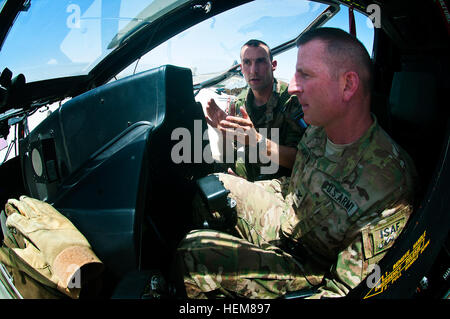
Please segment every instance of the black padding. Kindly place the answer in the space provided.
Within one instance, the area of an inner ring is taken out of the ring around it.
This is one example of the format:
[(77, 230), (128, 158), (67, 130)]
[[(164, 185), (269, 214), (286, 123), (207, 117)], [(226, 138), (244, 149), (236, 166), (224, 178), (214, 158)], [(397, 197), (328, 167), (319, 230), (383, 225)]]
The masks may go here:
[(445, 132), (446, 119), (438, 116), (437, 80), (433, 74), (428, 72), (401, 71), (394, 74), (389, 100), (388, 111), (390, 122), (388, 131), (392, 138), (402, 147), (403, 147), (412, 158), (417, 168), (419, 175), (419, 180), (417, 183), (419, 187), (419, 195), (423, 195), (434, 169), (441, 146)]
[[(190, 227), (192, 198), (195, 190), (195, 180), (210, 173), (211, 165), (204, 162), (202, 156), (208, 141), (202, 137), (206, 129), (206, 123), (201, 106), (195, 102), (192, 87), (192, 75), (189, 69), (171, 66), (163, 66), (110, 83), (87, 92), (68, 101), (48, 117), (21, 142), (21, 161), (24, 174), (24, 183), (30, 196), (47, 201), (69, 218), (87, 238), (100, 258), (105, 263), (108, 280), (107, 285), (112, 285), (125, 274), (136, 269), (149, 266), (159, 268), (167, 264), (171, 252), (168, 248), (175, 247), (179, 238)], [(52, 160), (50, 178), (38, 178), (31, 157), (34, 148), (41, 149), (50, 141), (52, 145), (52, 153), (42, 154), (42, 161)], [(192, 156), (182, 163), (174, 162), (172, 156), (173, 147), (181, 141), (171, 135), (177, 129), (189, 134), (186, 152)]]
[(405, 123), (419, 127), (427, 127), (436, 119), (437, 113), (437, 94), (436, 90), (437, 86), (435, 77), (430, 73), (422, 72), (405, 72), (396, 72), (393, 77), (392, 86), (389, 99), (389, 103), (391, 116), (394, 120), (399, 120)]
[(227, 196), (229, 192), (223, 185), (223, 183), (218, 179), (217, 175), (209, 175), (200, 179), (196, 181), (201, 195), (211, 211), (219, 211), (228, 208)]

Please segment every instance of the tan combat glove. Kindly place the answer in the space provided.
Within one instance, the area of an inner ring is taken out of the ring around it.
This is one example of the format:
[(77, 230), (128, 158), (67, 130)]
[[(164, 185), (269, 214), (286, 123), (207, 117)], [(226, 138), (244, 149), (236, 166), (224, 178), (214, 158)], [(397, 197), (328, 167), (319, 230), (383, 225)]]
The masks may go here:
[[(5, 245), (9, 246), (11, 251), (26, 263), (24, 269), (28, 263), (32, 268), (26, 272), (41, 283), (47, 284), (48, 280), (53, 283), (55, 288), (72, 298), (78, 298), (82, 284), (99, 275), (103, 269), (103, 265), (94, 252), (86, 239), (69, 220), (50, 205), (44, 202), (25, 196), (21, 196), (19, 201), (15, 199), (9, 199), (5, 207), (7, 216), (6, 225), (14, 238), (5, 239)], [(34, 269), (39, 272), (38, 276), (32, 274)], [(46, 278), (38, 278), (39, 274)]]

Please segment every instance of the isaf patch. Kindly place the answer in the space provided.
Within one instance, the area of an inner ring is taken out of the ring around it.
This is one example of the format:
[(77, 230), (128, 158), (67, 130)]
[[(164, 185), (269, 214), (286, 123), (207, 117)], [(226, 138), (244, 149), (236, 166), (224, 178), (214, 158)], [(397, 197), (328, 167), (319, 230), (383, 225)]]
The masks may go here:
[(398, 237), (401, 232), (406, 224), (407, 218), (401, 211), (381, 222), (377, 225), (368, 227), (362, 231), (362, 236), (364, 249), (364, 253), (366, 258), (371, 258), (385, 251), (390, 248)]
[(394, 241), (398, 236), (400, 232), (403, 228), (406, 222), (406, 218), (400, 218), (386, 225), (380, 226), (372, 230), (370, 234), (373, 240), (374, 248), (373, 246), (374, 251), (374, 255), (375, 255), (387, 249), (392, 245)]
[(322, 191), (326, 194), (341, 207), (346, 211), (349, 217), (353, 215), (359, 208), (357, 204), (352, 200), (351, 200), (350, 196), (345, 193), (342, 188), (329, 181), (325, 181), (322, 186)]

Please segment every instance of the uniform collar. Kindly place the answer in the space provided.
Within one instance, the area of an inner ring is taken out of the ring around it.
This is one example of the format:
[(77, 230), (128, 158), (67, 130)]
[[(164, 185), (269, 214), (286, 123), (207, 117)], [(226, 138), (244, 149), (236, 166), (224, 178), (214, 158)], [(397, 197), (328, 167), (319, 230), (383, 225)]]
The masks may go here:
[[(266, 104), (266, 123), (270, 123), (273, 119), (273, 113), (275, 109), (277, 106), (281, 90), (281, 84), (274, 78), (273, 88), (272, 89), (272, 93), (267, 103)], [(254, 95), (251, 89), (249, 88), (246, 94), (246, 101), (245, 105), (247, 112), (251, 115), (255, 107), (254, 106)]]
[(311, 127), (317, 130), (317, 134), (310, 134), (306, 138), (305, 143), (317, 159), (316, 167), (339, 181), (343, 181), (356, 167), (373, 139), (375, 133), (378, 129), (378, 123), (376, 117), (372, 114), (374, 121), (368, 130), (355, 142), (350, 145), (341, 153), (335, 156), (325, 157), (325, 151), (327, 136), (323, 128)]

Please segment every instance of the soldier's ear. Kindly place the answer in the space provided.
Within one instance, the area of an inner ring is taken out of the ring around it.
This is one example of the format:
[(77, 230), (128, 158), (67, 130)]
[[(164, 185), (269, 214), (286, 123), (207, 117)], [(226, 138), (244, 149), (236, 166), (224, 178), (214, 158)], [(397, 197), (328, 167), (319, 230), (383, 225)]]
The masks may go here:
[(274, 60), (272, 62), (272, 71), (275, 71), (277, 66), (277, 62), (278, 61)]
[(343, 97), (344, 101), (348, 102), (354, 95), (358, 89), (360, 85), (360, 81), (359, 77), (357, 73), (353, 71), (349, 71), (344, 73), (342, 77), (343, 81), (343, 86), (342, 84), (343, 90)]

